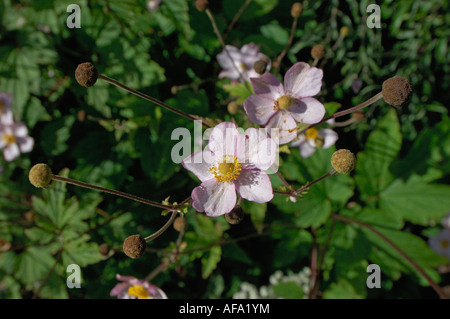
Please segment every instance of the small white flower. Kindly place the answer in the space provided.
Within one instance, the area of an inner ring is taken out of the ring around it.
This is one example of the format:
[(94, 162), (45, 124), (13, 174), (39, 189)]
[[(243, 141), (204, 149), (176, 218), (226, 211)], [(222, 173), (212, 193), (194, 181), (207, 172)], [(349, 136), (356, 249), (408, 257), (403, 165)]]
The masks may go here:
[(291, 147), (299, 147), (300, 155), (305, 158), (312, 156), (318, 147), (326, 149), (330, 147), (335, 144), (338, 139), (338, 134), (334, 131), (330, 129), (322, 129), (318, 130), (314, 128), (309, 128), (311, 129), (306, 130), (304, 134), (301, 134), (297, 140), (291, 143)]
[(437, 253), (448, 258), (450, 258), (450, 229), (443, 229), (437, 236), (430, 238), (428, 242), (430, 247)]

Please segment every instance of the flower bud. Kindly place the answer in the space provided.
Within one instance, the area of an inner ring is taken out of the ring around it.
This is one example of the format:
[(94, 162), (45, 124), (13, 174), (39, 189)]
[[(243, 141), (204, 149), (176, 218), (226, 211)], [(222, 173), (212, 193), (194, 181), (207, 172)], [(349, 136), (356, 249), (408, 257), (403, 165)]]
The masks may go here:
[(29, 180), (32, 185), (38, 188), (46, 188), (48, 184), (52, 181), (52, 178), (53, 174), (50, 168), (47, 164), (44, 164), (40, 163), (42, 164), (37, 164), (32, 167), (29, 173)]
[(356, 164), (356, 158), (354, 154), (350, 151), (346, 149), (341, 149), (335, 152), (334, 152), (331, 158), (331, 162), (332, 166), (336, 171), (336, 172), (344, 174), (348, 173), (354, 169)]
[(297, 18), (302, 14), (303, 8), (301, 3), (300, 2), (296, 2), (292, 5), (291, 10), (291, 15), (293, 18)]
[(393, 106), (402, 106), (409, 102), (409, 100), (412, 94), (412, 87), (407, 79), (399, 76), (395, 76), (390, 78), (383, 82), (382, 87), (382, 94), (385, 102)]
[(344, 26), (340, 28), (340, 34), (342, 37), (346, 37), (349, 33), (350, 31), (348, 27), (346, 26)]
[(233, 115), (237, 113), (238, 111), (239, 106), (238, 105), (235, 101), (230, 102), (227, 106), (227, 109), (229, 113)]
[(188, 226), (188, 224), (186, 218), (180, 216), (175, 219), (173, 225), (174, 229), (178, 231), (178, 232), (182, 232), (186, 230)]
[(270, 61), (269, 62), (268, 58), (263, 57), (254, 63), (253, 68), (257, 73), (261, 75), (265, 73), (267, 69), (267, 67)]
[(325, 50), (323, 46), (319, 44), (314, 46), (313, 47), (311, 51), (311, 56), (315, 59), (320, 59), (324, 56), (325, 52)]
[(206, 9), (208, 6), (208, 0), (196, 0), (195, 5), (198, 11), (202, 12), (202, 11), (206, 10)]
[(99, 247), (99, 251), (102, 256), (107, 256), (109, 254), (110, 248), (108, 244), (104, 243), (102, 243)]
[(96, 68), (93, 64), (89, 62), (87, 62), (79, 64), (75, 72), (75, 77), (78, 83), (83, 86), (87, 87), (91, 87), (92, 86), (96, 83), (98, 76), (98, 72)]
[(126, 255), (133, 259), (141, 257), (144, 253), (146, 249), (147, 245), (145, 240), (142, 236), (138, 234), (139, 235), (133, 235), (126, 238), (123, 245), (123, 249)]
[(244, 218), (244, 213), (241, 207), (240, 206), (236, 206), (230, 213), (225, 214), (225, 218), (228, 223), (231, 224), (239, 224)]

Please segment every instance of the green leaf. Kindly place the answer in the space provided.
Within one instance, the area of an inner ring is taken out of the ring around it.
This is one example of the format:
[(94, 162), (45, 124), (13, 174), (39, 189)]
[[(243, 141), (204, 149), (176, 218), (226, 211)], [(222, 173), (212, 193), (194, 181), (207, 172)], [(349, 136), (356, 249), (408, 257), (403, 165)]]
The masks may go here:
[(228, 92), (231, 96), (237, 97), (236, 102), (236, 103), (241, 104), (243, 104), (248, 97), (253, 94), (253, 92), (249, 90), (245, 84), (241, 83), (236, 83), (238, 84), (226, 84), (222, 86), (224, 90)]
[(273, 286), (272, 287), (274, 294), (278, 296), (279, 297), (287, 299), (302, 299), (304, 294), (303, 291), (302, 287), (296, 283), (287, 281), (288, 282), (281, 282)]
[(389, 214), (396, 216), (400, 216), (406, 221), (425, 226), (437, 223), (447, 214), (450, 206), (450, 186), (446, 185), (432, 184), (425, 183), (418, 175), (413, 175), (405, 182), (399, 179), (396, 180), (380, 194), (380, 208)]
[(260, 232), (262, 232), (265, 218), (267, 210), (267, 203), (259, 203), (243, 200), (241, 204), (241, 206), (244, 212), (250, 215), (252, 221), (256, 229)]
[(365, 150), (357, 155), (356, 173), (355, 178), (357, 186), (361, 192), (361, 197), (366, 200), (372, 196), (377, 196), (395, 179), (389, 169), (391, 164), (396, 157), (401, 147), (402, 141), (402, 137), (396, 111), (392, 108), (379, 122), (376, 129), (369, 135), (367, 142), (365, 146)]
[(70, 132), (71, 128), (75, 121), (75, 116), (71, 115), (68, 115), (64, 117), (46, 124), (42, 130), (40, 143), (43, 150), (46, 156), (51, 157), (58, 155), (64, 152), (68, 149), (67, 140), (71, 137)]
[(273, 21), (269, 24), (265, 25), (260, 28), (262, 35), (278, 44), (282, 45), (286, 45), (288, 43), (289, 39), (289, 34), (287, 30), (279, 25), (278, 22)]
[(55, 262), (53, 257), (50, 254), (47, 247), (28, 247), (24, 252), (20, 254), (17, 267), (15, 274), (16, 278), (20, 279), (28, 288), (34, 287), (35, 282), (38, 281), (43, 280)]
[(204, 255), (201, 260), (202, 266), (202, 278), (205, 279), (209, 277), (216, 268), (218, 263), (220, 262), (221, 258), (222, 251), (221, 246), (217, 245), (218, 246), (213, 246), (209, 251), (209, 252)]

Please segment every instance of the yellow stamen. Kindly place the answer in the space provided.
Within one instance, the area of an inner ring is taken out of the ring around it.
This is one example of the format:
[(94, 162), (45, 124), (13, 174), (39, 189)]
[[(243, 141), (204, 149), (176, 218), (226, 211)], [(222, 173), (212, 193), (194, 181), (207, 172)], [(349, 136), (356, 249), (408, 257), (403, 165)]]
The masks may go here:
[(16, 140), (15, 136), (8, 134), (3, 134), (2, 139), (4, 143), (5, 143), (7, 147), (8, 146), (16, 142)]
[(306, 138), (312, 140), (316, 140), (316, 139), (318, 136), (318, 130), (314, 128), (309, 128), (311, 129), (306, 130), (305, 135)]
[(225, 155), (222, 160), (216, 163), (217, 164), (208, 170), (213, 174), (217, 181), (222, 182), (231, 182), (237, 179), (240, 174), (242, 169), (242, 165), (237, 162), (237, 156), (231, 156)]
[(240, 66), (242, 70), (249, 70), (250, 69), (246, 64), (242, 63), (241, 62)]
[(128, 295), (136, 297), (142, 299), (148, 299), (150, 296), (146, 288), (140, 285), (135, 285), (131, 287), (129, 287), (128, 291)]
[(289, 95), (284, 95), (280, 97), (275, 101), (275, 106), (276, 108), (285, 110), (290, 108), (292, 105), (294, 101), (293, 97)]

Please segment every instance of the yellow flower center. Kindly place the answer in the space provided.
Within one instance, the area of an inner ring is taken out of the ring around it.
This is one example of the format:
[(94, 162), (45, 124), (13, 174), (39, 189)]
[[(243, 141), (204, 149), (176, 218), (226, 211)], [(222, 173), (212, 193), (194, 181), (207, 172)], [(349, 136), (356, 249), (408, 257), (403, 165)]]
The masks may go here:
[(5, 143), (7, 147), (8, 146), (16, 142), (16, 140), (15, 136), (8, 134), (3, 134), (2, 139), (4, 143)]
[(146, 288), (140, 285), (134, 285), (128, 288), (128, 295), (136, 297), (142, 299), (148, 299), (150, 296)]
[(276, 100), (275, 105), (280, 109), (284, 110), (288, 109), (292, 106), (294, 99), (289, 95), (283, 95)]
[(316, 139), (318, 136), (318, 130), (314, 128), (311, 128), (305, 131), (305, 137), (308, 139), (312, 140), (316, 140)]
[(441, 247), (444, 248), (448, 248), (450, 246), (450, 242), (447, 240), (443, 239), (440, 244), (441, 244)]
[(250, 69), (245, 63), (241, 63), (240, 66), (242, 70), (249, 70)]
[(237, 162), (237, 157), (233, 156), (225, 155), (221, 161), (220, 161), (214, 166), (208, 170), (213, 174), (217, 181), (222, 182), (231, 182), (237, 179), (242, 169), (242, 165)]

